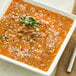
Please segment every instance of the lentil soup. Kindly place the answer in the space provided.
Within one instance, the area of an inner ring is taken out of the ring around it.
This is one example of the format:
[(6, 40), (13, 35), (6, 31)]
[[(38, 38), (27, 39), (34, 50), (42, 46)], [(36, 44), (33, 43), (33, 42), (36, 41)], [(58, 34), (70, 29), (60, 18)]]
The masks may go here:
[[(21, 62), (37, 68), (44, 71), (48, 71), (56, 56), (69, 31), (73, 23), (73, 20), (69, 18), (45, 9), (31, 4), (27, 2), (25, 2), (21, 0), (13, 0), (10, 5), (3, 17), (1, 18), (0, 23), (0, 54), (1, 54), (8, 57)], [(31, 22), (29, 23), (29, 21), (31, 18)], [(31, 23), (32, 21), (32, 24), (30, 24)], [(28, 26), (27, 24), (28, 22)]]

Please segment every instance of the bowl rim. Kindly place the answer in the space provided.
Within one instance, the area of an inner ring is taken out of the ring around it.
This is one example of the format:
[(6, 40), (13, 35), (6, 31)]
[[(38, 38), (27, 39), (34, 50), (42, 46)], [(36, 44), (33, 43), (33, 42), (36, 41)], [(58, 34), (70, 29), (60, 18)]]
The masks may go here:
[[(43, 75), (51, 75), (57, 64), (61, 56), (64, 51), (64, 50), (70, 39), (75, 28), (76, 22), (76, 17), (74, 15), (67, 13), (63, 11), (60, 11), (60, 10), (53, 7), (50, 7), (46, 5), (42, 4), (39, 3), (32, 0), (23, 0), (25, 1), (38, 6), (46, 9), (60, 14), (68, 17), (72, 19), (74, 20), (72, 21), (74, 21), (72, 26), (69, 32), (61, 46), (61, 47), (56, 56), (49, 69), (47, 72), (41, 70), (26, 64), (20, 62), (7, 57), (2, 55), (0, 55), (0, 58), (4, 60), (12, 63), (18, 65), (22, 67), (30, 70)], [(0, 18), (3, 16), (8, 7), (12, 0), (7, 0), (4, 5), (0, 12)]]

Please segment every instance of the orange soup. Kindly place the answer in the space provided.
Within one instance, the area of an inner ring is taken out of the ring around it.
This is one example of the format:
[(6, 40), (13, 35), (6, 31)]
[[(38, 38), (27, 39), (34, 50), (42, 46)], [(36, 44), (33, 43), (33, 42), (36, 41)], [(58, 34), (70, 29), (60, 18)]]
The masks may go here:
[(15, 60), (29, 65), (44, 71), (48, 71), (56, 56), (69, 31), (73, 23), (73, 20), (69, 18), (53, 12), (43, 8), (37, 6), (21, 0), (13, 0), (10, 5), (3, 17), (1, 18), (0, 23), (0, 54), (8, 57)]

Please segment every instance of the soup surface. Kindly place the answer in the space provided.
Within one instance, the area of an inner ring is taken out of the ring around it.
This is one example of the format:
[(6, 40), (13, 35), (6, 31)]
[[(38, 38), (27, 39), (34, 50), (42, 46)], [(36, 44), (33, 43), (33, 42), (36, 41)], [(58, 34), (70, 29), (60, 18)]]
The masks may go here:
[[(71, 27), (73, 23), (73, 20), (69, 18), (53, 12), (37, 6), (31, 4), (23, 1), (21, 0), (13, 0), (10, 5), (3, 17), (1, 18), (0, 23), (0, 54), (1, 54), (8, 57), (21, 62), (29, 65), (35, 67), (44, 71), (48, 71), (49, 69), (49, 68), (53, 62), (55, 57), (56, 57), (57, 53), (59, 50)], [(30, 27), (30, 24), (26, 24), (30, 17), (32, 20), (37, 21), (36, 26), (38, 27), (32, 27), (32, 26), (33, 22)], [(21, 22), (19, 18), (21, 18), (24, 22)], [(27, 19), (26, 22), (25, 22), (25, 18)]]

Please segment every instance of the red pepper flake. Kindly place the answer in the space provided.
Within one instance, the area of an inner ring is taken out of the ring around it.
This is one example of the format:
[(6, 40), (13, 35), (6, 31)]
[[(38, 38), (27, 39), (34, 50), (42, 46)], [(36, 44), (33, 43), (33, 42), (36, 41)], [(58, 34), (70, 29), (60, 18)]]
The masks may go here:
[(50, 53), (47, 54), (50, 55)]
[(23, 51), (22, 47), (21, 50), (22, 51)]

